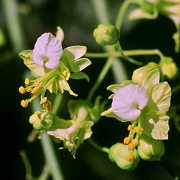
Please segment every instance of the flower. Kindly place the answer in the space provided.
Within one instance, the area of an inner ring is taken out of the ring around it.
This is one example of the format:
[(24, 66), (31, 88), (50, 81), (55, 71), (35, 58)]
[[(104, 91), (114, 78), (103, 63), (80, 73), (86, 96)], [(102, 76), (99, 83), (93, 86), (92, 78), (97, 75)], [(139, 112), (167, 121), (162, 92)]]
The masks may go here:
[(49, 33), (44, 33), (38, 38), (35, 44), (32, 54), (32, 58), (35, 64), (39, 65), (37, 66), (41, 66), (45, 65), (45, 66), (50, 69), (54, 69), (58, 66), (60, 58), (61, 57), (63, 52), (61, 43), (53, 34)]
[(143, 134), (144, 134), (154, 139), (159, 140), (168, 139), (169, 123), (168, 125), (169, 116), (165, 114), (169, 111), (171, 96), (171, 88), (167, 82), (160, 82), (160, 71), (159, 66), (155, 63), (149, 63), (147, 65), (137, 69), (133, 72), (132, 81), (126, 81), (120, 84), (115, 84), (108, 87), (114, 94), (109, 97), (113, 99), (112, 107), (102, 113), (101, 115), (115, 118), (118, 120), (123, 122), (131, 120), (136, 120), (140, 124), (143, 129)]
[(141, 112), (147, 104), (148, 100), (147, 94), (145, 92), (139, 85), (131, 84), (128, 85), (118, 89), (114, 94), (112, 104), (112, 111), (123, 120), (129, 120), (129, 121), (137, 119), (140, 116)]
[[(29, 68), (31, 72), (35, 77), (35, 79), (31, 80), (27, 78), (25, 80), (25, 86), (20, 86), (19, 91), (22, 94), (29, 92), (33, 94), (33, 95), (30, 99), (24, 100), (20, 103), (22, 107), (27, 107), (29, 103), (33, 101), (37, 97), (41, 94), (41, 99), (42, 101), (47, 90), (51, 93), (57, 94), (59, 92), (64, 93), (64, 91), (68, 91), (73, 97), (78, 95), (72, 91), (70, 86), (68, 82), (69, 79), (84, 79), (89, 80), (89, 76), (82, 72), (81, 71), (90, 65), (91, 65), (91, 61), (86, 58), (81, 57), (86, 53), (87, 49), (85, 46), (71, 46), (66, 48), (62, 50), (61, 42), (64, 36), (63, 30), (59, 26), (57, 29), (56, 37), (49, 33), (45, 33), (38, 38), (33, 50), (24, 50), (18, 54), (23, 60), (25, 65)], [(45, 105), (41, 103), (39, 103), (45, 107), (49, 107), (48, 100)]]

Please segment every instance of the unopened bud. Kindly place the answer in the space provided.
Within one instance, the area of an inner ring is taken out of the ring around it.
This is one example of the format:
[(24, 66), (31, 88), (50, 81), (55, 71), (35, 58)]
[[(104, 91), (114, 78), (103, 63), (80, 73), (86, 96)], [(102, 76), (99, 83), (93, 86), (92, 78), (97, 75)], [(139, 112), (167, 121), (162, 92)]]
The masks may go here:
[(119, 39), (119, 32), (117, 28), (113, 25), (109, 24), (99, 24), (101, 25), (97, 25), (99, 26), (94, 30), (93, 35), (96, 40), (97, 43), (103, 46), (110, 45), (112, 45), (116, 43)]

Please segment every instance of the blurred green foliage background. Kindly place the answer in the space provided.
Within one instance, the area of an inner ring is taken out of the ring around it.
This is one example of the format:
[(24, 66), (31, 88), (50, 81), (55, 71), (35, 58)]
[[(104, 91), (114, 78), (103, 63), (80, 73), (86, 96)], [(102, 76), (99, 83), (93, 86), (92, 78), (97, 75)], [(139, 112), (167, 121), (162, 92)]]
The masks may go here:
[[(18, 87), (23, 84), (24, 74), (27, 70), (22, 61), (18, 56), (18, 51), (13, 47), (7, 24), (4, 7), (2, 1), (0, 1), (0, 31), (2, 38), (0, 34), (0, 103), (1, 125), (1, 138), (2, 142), (1, 147), (5, 152), (1, 154), (5, 159), (4, 166), (8, 172), (5, 179), (14, 179), (21, 180), (25, 179), (25, 168), (19, 153), (20, 150), (25, 150), (30, 161), (34, 176), (38, 176), (41, 172), (44, 162), (40, 141), (27, 142), (27, 138), (32, 129), (28, 121), (31, 112), (30, 108), (25, 109), (21, 108), (20, 103), (22, 96), (18, 92)], [(98, 52), (103, 50), (93, 39), (92, 33), (98, 24), (91, 0), (19, 0), (17, 8), (20, 17), (22, 32), (22, 37), (25, 42), (24, 49), (33, 49), (34, 44), (38, 36), (45, 32), (50, 32), (54, 33), (56, 30), (56, 26), (61, 26), (65, 33), (65, 38), (63, 43), (63, 47), (74, 45), (83, 45), (87, 46), (89, 52)], [(67, 150), (58, 150), (58, 144), (54, 147), (62, 169), (62, 171), (66, 180), (87, 180), (91, 179), (96, 180), (139, 180), (143, 179), (152, 180), (170, 180), (180, 176), (180, 134), (175, 127), (173, 119), (170, 119), (170, 127), (169, 140), (165, 142), (166, 151), (164, 156), (160, 162), (149, 162), (141, 161), (137, 169), (131, 172), (124, 171), (118, 168), (114, 163), (110, 162), (106, 155), (94, 149), (86, 142), (78, 151), (75, 160)], [(129, 22), (125, 17), (122, 31), (121, 42), (123, 49), (153, 49), (157, 48), (163, 52), (166, 56), (172, 56), (180, 68), (179, 56), (174, 53), (174, 43), (172, 39), (172, 34), (176, 31), (173, 23), (167, 18), (160, 16), (157, 20)], [(94, 132), (92, 138), (100, 145), (109, 147), (118, 141), (122, 141), (128, 132), (126, 130), (127, 126), (113, 119), (102, 118), (93, 128)], [(93, 84), (105, 62), (105, 59), (92, 59), (92, 65), (84, 71), (89, 75), (91, 80), (89, 84), (83, 80), (75, 81), (70, 82), (73, 90), (79, 94), (79, 98), (85, 98), (89, 89)], [(107, 0), (109, 15), (113, 23), (114, 23), (119, 8), (123, 0)], [(113, 84), (114, 80), (111, 71), (107, 76), (96, 93), (106, 99), (110, 93), (105, 89), (109, 84)], [(62, 116), (67, 117), (67, 105), (68, 99), (73, 98), (66, 94), (63, 100), (64, 106), (60, 108), (59, 112)], [(158, 57), (154, 56), (141, 56), (136, 59), (145, 63), (152, 61), (158, 62)], [(136, 66), (125, 62), (126, 69), (130, 78)], [(180, 97), (179, 93), (175, 93), (172, 97), (172, 104), (177, 105)], [(179, 82), (179, 77), (169, 83), (172, 87), (176, 86)], [(4, 43), (1, 39), (4, 38)]]

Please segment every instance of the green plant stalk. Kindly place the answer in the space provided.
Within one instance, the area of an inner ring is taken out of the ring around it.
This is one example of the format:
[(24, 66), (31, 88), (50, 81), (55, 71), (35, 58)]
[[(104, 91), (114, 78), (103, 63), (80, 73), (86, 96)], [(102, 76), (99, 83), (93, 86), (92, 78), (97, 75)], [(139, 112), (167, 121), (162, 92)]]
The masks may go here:
[(10, 37), (14, 51), (17, 53), (25, 48), (25, 40), (23, 36), (23, 30), (22, 30), (18, 12), (18, 5), (16, 1), (17, 0), (2, 0), (3, 10), (3, 11), (5, 15), (7, 25)]
[[(161, 57), (165, 56), (157, 49), (152, 49), (148, 50), (144, 49), (138, 49), (136, 50), (123, 50), (123, 54), (126, 56), (134, 56), (149, 55), (157, 55)], [(114, 53), (106, 53), (108, 52), (102, 53), (93, 53), (89, 52), (85, 54), (85, 57), (92, 58), (107, 58), (112, 56), (117, 57), (123, 57), (121, 53), (118, 52)]]
[(102, 147), (100, 146), (91, 139), (88, 140), (88, 141), (92, 146), (98, 150), (103, 151), (101, 152), (109, 153), (109, 149), (105, 147)]
[[(42, 133), (41, 134), (41, 142), (45, 159), (48, 166), (50, 170), (50, 172), (54, 180), (64, 180), (63, 173), (62, 175), (61, 169), (57, 160), (58, 160), (55, 154), (52, 142), (50, 138), (47, 134), (48, 133), (44, 132)], [(35, 99), (32, 103), (32, 108), (34, 112), (38, 110), (41, 110), (38, 99)], [(54, 105), (52, 110), (55, 114), (56, 113), (55, 110), (58, 110), (58, 107), (60, 103), (60, 99), (58, 95), (58, 100), (55, 100), (56, 103)]]
[(20, 153), (20, 155), (24, 164), (26, 171), (26, 180), (31, 180), (33, 178), (32, 173), (32, 169), (28, 158), (25, 152), (26, 151), (21, 150)]
[(125, 0), (122, 4), (122, 6), (120, 6), (118, 14), (115, 25), (120, 32), (122, 26), (123, 18), (124, 15), (126, 10), (131, 3), (136, 2), (133, 0)]
[(49, 176), (50, 172), (49, 167), (48, 166), (44, 166), (44, 167), (41, 174), (38, 178), (38, 180), (47, 180)]
[(64, 180), (64, 178), (60, 170), (59, 163), (58, 165), (57, 159), (55, 155), (55, 152), (54, 151), (52, 142), (50, 138), (46, 133), (42, 133), (41, 135), (42, 139), (41, 141), (45, 157), (47, 163), (49, 168), (50, 168), (50, 172), (54, 180)]

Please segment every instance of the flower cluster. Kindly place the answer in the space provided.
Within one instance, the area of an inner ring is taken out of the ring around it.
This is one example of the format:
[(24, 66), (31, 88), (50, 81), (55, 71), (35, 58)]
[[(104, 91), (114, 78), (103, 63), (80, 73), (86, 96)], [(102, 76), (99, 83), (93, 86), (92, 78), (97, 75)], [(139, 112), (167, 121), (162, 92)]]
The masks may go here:
[[(136, 154), (135, 148), (138, 147), (138, 153), (141, 158), (145, 160), (159, 160), (164, 152), (164, 146), (162, 140), (168, 139), (168, 134), (169, 126), (168, 124), (169, 116), (165, 114), (168, 112), (170, 106), (171, 92), (171, 88), (167, 82), (160, 82), (160, 70), (158, 65), (152, 62), (144, 66), (135, 70), (132, 76), (132, 80), (125, 81), (120, 84), (115, 84), (108, 87), (108, 90), (111, 90), (114, 94), (109, 97), (112, 99), (112, 104), (110, 108), (102, 113), (103, 116), (112, 117), (123, 122), (130, 122), (133, 124), (128, 126), (129, 133), (128, 137), (124, 138), (124, 145), (119, 143), (115, 145), (110, 148), (110, 160), (113, 157), (119, 156), (119, 158), (114, 158), (114, 161), (122, 168), (126, 169), (126, 164), (129, 169), (134, 168), (138, 161), (138, 157)], [(122, 149), (126, 149), (128, 156), (124, 156), (127, 162), (121, 161), (120, 158), (125, 150)]]

